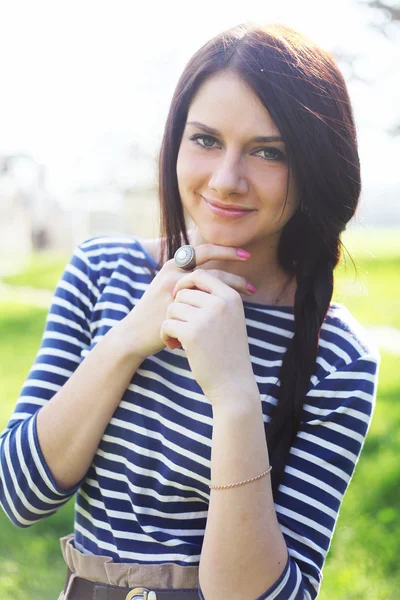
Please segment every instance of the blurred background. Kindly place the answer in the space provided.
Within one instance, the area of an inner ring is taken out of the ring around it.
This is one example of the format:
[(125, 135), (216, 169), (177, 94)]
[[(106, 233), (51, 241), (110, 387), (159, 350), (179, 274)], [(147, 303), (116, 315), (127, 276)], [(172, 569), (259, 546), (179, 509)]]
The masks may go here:
[[(282, 22), (303, 32), (333, 53), (346, 79), (355, 112), (362, 168), (363, 188), (359, 212), (343, 237), (347, 249), (336, 275), (335, 300), (345, 303), (375, 339), (383, 356), (376, 411), (360, 462), (345, 498), (326, 565), (320, 598), (324, 600), (392, 600), (400, 598), (400, 464), (400, 368), (400, 310), (399, 306), (400, 244), (400, 3), (395, 0), (281, 0), (277, 3), (266, 0), (204, 0), (200, 3), (172, 0), (44, 1), (0, 0), (0, 421), (0, 431), (5, 427), (38, 348), (52, 292), (76, 244), (95, 235), (132, 235), (151, 238), (158, 235), (157, 157), (172, 93), (183, 68), (193, 52), (216, 33), (242, 22)], [(55, 515), (28, 529), (18, 529), (0, 512), (0, 600), (48, 600), (57, 598), (66, 577), (57, 539), (73, 530), (73, 505), (72, 501)]]

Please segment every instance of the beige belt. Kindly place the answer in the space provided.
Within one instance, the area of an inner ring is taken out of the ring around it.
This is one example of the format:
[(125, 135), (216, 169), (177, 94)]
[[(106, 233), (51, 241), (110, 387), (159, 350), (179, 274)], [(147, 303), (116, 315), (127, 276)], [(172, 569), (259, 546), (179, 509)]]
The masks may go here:
[[(198, 566), (182, 566), (171, 563), (153, 564), (125, 563), (115, 563), (112, 558), (102, 555), (96, 555), (84, 554), (75, 548), (73, 544), (74, 536), (71, 534), (60, 539), (62, 553), (69, 570), (69, 574), (64, 591), (60, 596), (58, 600), (72, 600), (76, 598), (80, 600), (104, 600), (191, 600), (197, 599), (198, 579)], [(155, 596), (151, 596), (148, 592), (153, 592)], [(80, 595), (75, 595), (75, 589)]]

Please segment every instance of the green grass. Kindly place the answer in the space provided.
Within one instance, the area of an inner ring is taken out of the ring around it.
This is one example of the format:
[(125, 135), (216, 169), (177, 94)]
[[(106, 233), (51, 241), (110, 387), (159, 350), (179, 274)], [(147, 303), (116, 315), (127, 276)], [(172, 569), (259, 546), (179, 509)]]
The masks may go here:
[[(8, 520), (4, 513), (0, 511), (0, 596), (1, 600), (45, 600), (56, 600), (63, 586), (65, 577), (65, 568), (60, 549), (59, 538), (73, 531), (73, 503), (71, 502), (54, 515), (38, 523), (32, 528), (19, 529)], [(6, 425), (29, 369), (37, 352), (45, 322), (46, 310), (24, 305), (0, 302), (0, 431)]]
[[(343, 503), (331, 548), (325, 565), (322, 589), (318, 600), (394, 600), (399, 598), (400, 576), (398, 561), (400, 554), (400, 505), (398, 500), (400, 485), (400, 407), (398, 401), (400, 393), (400, 370), (398, 366), (398, 357), (383, 353), (378, 398), (375, 413), (359, 464)], [(0, 513), (0, 600), (55, 600), (63, 586), (65, 570), (59, 546), (59, 537), (71, 533), (73, 526), (73, 501), (56, 514), (27, 529), (18, 529)], [(361, 234), (352, 232), (346, 241), (358, 267), (359, 279), (368, 285), (368, 295), (359, 283), (352, 283), (354, 272), (341, 266), (338, 270), (335, 299), (347, 305), (357, 318), (366, 324), (390, 324), (400, 328), (400, 312), (398, 275), (400, 259), (400, 236), (395, 232)], [(5, 426), (38, 347), (46, 316), (46, 310), (18, 304), (0, 302), (0, 430)], [(41, 266), (35, 258), (34, 267), (18, 280), (18, 285), (35, 285), (53, 289), (65, 265), (66, 260), (49, 260)], [(367, 245), (373, 257), (363, 248)]]
[(11, 285), (28, 286), (40, 289), (48, 289), (53, 291), (61, 274), (70, 257), (66, 254), (51, 252), (42, 252), (31, 255), (33, 256), (26, 264), (21, 272), (5, 276), (1, 279), (6, 283)]
[(400, 328), (400, 311), (398, 307), (398, 300), (400, 293), (400, 280), (398, 276), (400, 269), (400, 231), (396, 230), (382, 231), (364, 231), (353, 230), (344, 235), (344, 243), (354, 261), (355, 267), (347, 253), (343, 252), (343, 259), (335, 274), (335, 292), (334, 299), (345, 304), (357, 317), (364, 325), (384, 325)]

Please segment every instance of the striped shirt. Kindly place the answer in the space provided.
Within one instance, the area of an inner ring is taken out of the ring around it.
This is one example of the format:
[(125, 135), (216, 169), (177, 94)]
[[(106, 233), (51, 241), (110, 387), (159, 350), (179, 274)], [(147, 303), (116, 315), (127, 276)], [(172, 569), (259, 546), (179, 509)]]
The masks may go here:
[[(42, 454), (36, 431), (36, 412), (61, 388), (84, 358), (113, 325), (125, 317), (137, 303), (153, 279), (148, 267), (158, 267), (136, 238), (91, 238), (77, 247), (56, 288), (39, 351), (23, 387), (13, 414), (0, 439), (0, 501), (7, 515), (17, 526), (26, 527), (55, 512), (76, 493), (75, 547), (83, 553), (109, 555), (117, 562), (199, 564), (208, 511), (213, 417), (211, 405), (193, 376), (183, 349), (171, 350), (167, 348), (146, 358), (135, 373), (106, 429), (86, 476), (70, 490), (58, 488)], [(362, 328), (343, 305), (332, 304), (321, 330), (317, 363), (305, 401), (300, 428), (291, 450), (275, 503), (277, 517), (288, 548), (289, 557), (281, 578), (257, 600), (315, 599), (320, 586), (323, 565), (331, 540), (341, 502), (359, 457), (372, 417), (379, 357)], [(253, 371), (260, 392), (264, 423), (268, 424), (277, 396), (282, 359), (294, 330), (293, 308), (273, 307), (243, 301)]]

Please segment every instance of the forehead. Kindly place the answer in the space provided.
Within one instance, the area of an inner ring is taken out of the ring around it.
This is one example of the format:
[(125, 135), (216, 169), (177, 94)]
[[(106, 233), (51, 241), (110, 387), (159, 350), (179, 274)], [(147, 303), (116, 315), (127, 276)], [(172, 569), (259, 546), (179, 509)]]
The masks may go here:
[(238, 75), (231, 71), (223, 71), (212, 75), (201, 85), (194, 97), (188, 111), (188, 121), (195, 120), (223, 132), (234, 130), (238, 133), (251, 136), (270, 135), (279, 135), (279, 131), (269, 112), (249, 85)]

